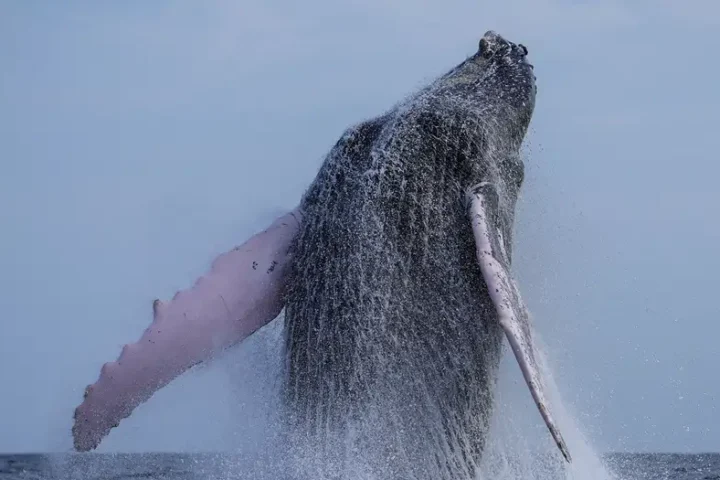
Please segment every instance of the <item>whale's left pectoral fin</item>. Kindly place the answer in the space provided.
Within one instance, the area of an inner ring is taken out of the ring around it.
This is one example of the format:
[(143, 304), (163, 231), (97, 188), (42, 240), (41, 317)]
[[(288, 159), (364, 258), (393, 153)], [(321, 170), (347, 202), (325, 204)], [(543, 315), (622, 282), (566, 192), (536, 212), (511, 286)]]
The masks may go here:
[(83, 402), (76, 408), (72, 430), (75, 448), (80, 451), (95, 449), (104, 437), (140, 404), (150, 398), (155, 392), (194, 365), (208, 359), (216, 352), (241, 341), (275, 318), (284, 306), (283, 295), (286, 267), (290, 261), (289, 248), (298, 231), (302, 213), (297, 209), (278, 219), (264, 231), (255, 235), (243, 244), (216, 258), (209, 271), (190, 288), (180, 292), (169, 302), (155, 301), (153, 305), (153, 321), (137, 342), (125, 346), (118, 360), (104, 365), (97, 381), (86, 389)]
[(521, 299), (518, 287), (511, 273), (509, 260), (498, 222), (499, 209), (497, 187), (491, 183), (485, 182), (468, 189), (467, 197), (479, 264), (491, 298), (496, 310), (500, 324), (505, 332), (533, 398), (543, 418), (564, 458), (570, 463), (571, 458), (564, 440), (549, 410), (549, 405), (545, 396), (543, 378), (537, 359), (528, 312)]

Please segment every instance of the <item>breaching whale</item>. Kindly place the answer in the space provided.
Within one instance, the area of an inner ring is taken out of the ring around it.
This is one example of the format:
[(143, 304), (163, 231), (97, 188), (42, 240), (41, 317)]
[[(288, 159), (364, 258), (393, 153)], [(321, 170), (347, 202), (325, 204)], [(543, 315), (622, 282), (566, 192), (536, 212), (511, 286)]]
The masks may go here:
[(152, 323), (137, 342), (124, 347), (118, 360), (104, 365), (96, 383), (86, 388), (84, 402), (75, 410), (74, 447), (81, 452), (95, 448), (109, 431), (151, 395), (186, 370), (220, 350), (243, 340), (284, 311), (285, 365), (284, 410), (289, 438), (310, 443), (331, 462), (358, 451), (372, 468), (382, 469), (394, 478), (472, 478), (485, 443), (504, 332), (513, 351), (534, 400), (562, 455), (570, 462), (569, 452), (548, 407), (528, 313), (511, 270), (514, 211), (525, 173), (519, 151), (534, 110), (536, 89), (533, 67), (527, 60), (527, 49), (490, 31), (481, 38), (478, 51), (453, 69), (380, 116), (349, 128), (332, 148), (298, 207), (240, 246), (218, 257), (207, 274), (168, 302), (154, 301)]

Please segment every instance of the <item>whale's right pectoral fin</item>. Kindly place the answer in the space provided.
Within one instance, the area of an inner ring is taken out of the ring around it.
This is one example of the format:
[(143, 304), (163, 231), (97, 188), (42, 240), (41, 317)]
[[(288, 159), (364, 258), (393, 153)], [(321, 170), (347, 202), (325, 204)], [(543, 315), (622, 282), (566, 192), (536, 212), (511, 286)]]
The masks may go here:
[(75, 410), (73, 434), (75, 448), (80, 451), (94, 449), (112, 428), (155, 392), (192, 366), (209, 358), (217, 351), (239, 342), (276, 317), (282, 309), (286, 267), (290, 259), (288, 249), (298, 230), (302, 214), (297, 209), (277, 219), (267, 230), (257, 234), (240, 246), (218, 257), (207, 274), (199, 279), (191, 289), (179, 292), (170, 302), (155, 301), (153, 305), (153, 321), (138, 341), (124, 347), (117, 361), (105, 364), (96, 383), (86, 388), (84, 402)]
[(549, 405), (544, 393), (544, 384), (541, 371), (539, 367), (528, 313), (521, 299), (517, 285), (511, 273), (509, 260), (498, 222), (498, 195), (496, 187), (492, 183), (484, 182), (471, 188), (467, 193), (473, 233), (475, 239), (478, 261), (491, 298), (496, 310), (500, 324), (505, 332), (533, 398), (551, 434), (565, 459), (570, 462), (571, 458), (564, 440), (549, 410)]

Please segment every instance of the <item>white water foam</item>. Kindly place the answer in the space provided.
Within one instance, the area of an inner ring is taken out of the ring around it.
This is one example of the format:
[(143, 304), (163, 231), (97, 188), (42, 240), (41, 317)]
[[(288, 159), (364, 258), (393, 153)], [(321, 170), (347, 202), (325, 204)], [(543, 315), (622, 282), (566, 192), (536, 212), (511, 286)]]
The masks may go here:
[[(607, 467), (585, 433), (569, 405), (563, 401), (543, 342), (536, 332), (535, 337), (539, 353), (538, 358), (546, 383), (546, 394), (551, 405), (551, 411), (562, 432), (572, 456), (572, 463), (568, 465), (561, 456), (544, 423), (533, 401), (511, 350), (506, 346), (500, 366), (495, 397), (495, 409), (492, 417), (487, 447), (476, 480), (620, 480)], [(282, 467), (270, 468), (262, 478), (274, 478), (280, 468), (286, 475), (304, 477), (310, 474), (312, 479), (324, 477), (313, 463), (312, 449), (305, 450), (305, 455), (291, 459), (287, 457), (287, 446), (274, 445), (269, 456), (275, 459), (272, 464), (285, 456), (285, 461)], [(266, 348), (274, 354), (280, 354), (282, 347), (282, 322), (277, 322), (265, 329), (257, 340), (259, 348)], [(347, 479), (377, 480), (359, 463), (337, 468)], [(279, 364), (270, 361), (263, 376), (265, 381), (272, 379), (277, 382), (281, 373)], [(277, 408), (277, 399), (257, 399), (271, 409)], [(248, 465), (237, 465), (233, 470), (237, 472), (245, 471)], [(265, 430), (264, 436), (268, 434), (268, 430), (253, 428), (254, 433)], [(263, 392), (276, 394), (276, 387)], [(236, 378), (242, 385), (247, 378)], [(246, 377), (252, 369), (248, 370), (240, 377)], [(269, 430), (277, 426), (268, 424)], [(262, 440), (258, 438), (249, 442)]]

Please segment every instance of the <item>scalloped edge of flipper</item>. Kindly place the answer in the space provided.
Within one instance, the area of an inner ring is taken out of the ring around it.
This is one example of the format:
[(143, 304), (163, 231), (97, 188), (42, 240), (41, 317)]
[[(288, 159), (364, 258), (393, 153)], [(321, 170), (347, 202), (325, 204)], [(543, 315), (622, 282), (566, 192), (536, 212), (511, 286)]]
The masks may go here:
[(532, 328), (527, 310), (520, 296), (519, 289), (512, 275), (509, 262), (501, 232), (497, 228), (493, 232), (490, 218), (498, 212), (497, 188), (491, 182), (483, 182), (467, 190), (466, 197), (472, 224), (472, 229), (476, 245), (477, 258), (490, 296), (496, 310), (499, 322), (504, 331), (536, 405), (558, 448), (567, 462), (571, 463), (570, 453), (557, 425), (549, 410), (549, 405), (544, 392), (544, 384), (541, 370), (536, 359)]
[(124, 346), (117, 360), (103, 365), (98, 380), (85, 389), (83, 401), (74, 411), (72, 432), (74, 446), (77, 451), (94, 450), (103, 438), (139, 405), (149, 399), (154, 393), (193, 366), (211, 357), (214, 353), (241, 341), (278, 316), (284, 306), (283, 297), (286, 267), (290, 259), (289, 248), (298, 231), (302, 217), (301, 211), (297, 208), (291, 212), (276, 219), (266, 230), (255, 235), (241, 245), (218, 256), (211, 264), (209, 271), (195, 282), (192, 287), (177, 292), (169, 302), (153, 300), (153, 319), (138, 341)]

